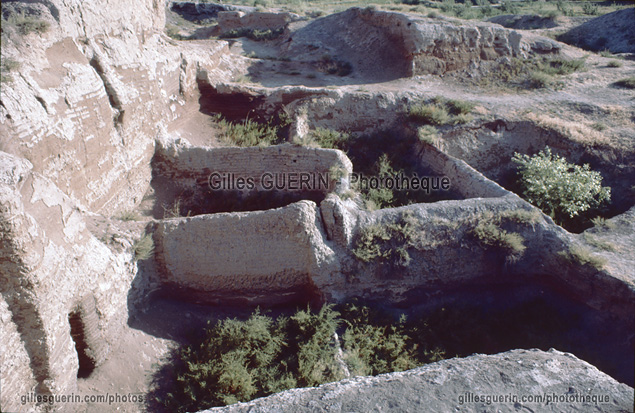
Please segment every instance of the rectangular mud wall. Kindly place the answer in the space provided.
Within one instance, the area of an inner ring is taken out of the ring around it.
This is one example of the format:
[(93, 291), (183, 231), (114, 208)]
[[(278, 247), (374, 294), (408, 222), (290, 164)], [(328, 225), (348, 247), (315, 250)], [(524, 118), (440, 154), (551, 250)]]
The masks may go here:
[(288, 291), (312, 288), (310, 277), (315, 274), (328, 274), (339, 270), (334, 251), (325, 243), (326, 235), (322, 229), (319, 211), (314, 202), (302, 201), (283, 208), (273, 210), (241, 213), (228, 213), (164, 220), (160, 222), (156, 231), (156, 256), (162, 268), (162, 282), (192, 289), (209, 297), (241, 297), (258, 301), (261, 295), (263, 303), (277, 294), (283, 294)]
[[(207, 184), (210, 174), (214, 172), (229, 174), (235, 178), (249, 178), (254, 180), (256, 187), (260, 187), (261, 179), (265, 173), (274, 174), (297, 174), (304, 173), (328, 175), (335, 167), (351, 172), (353, 167), (349, 159), (339, 150), (312, 148), (288, 145), (282, 145), (266, 147), (250, 147), (246, 148), (232, 147), (218, 148), (196, 147), (187, 147), (175, 148), (168, 143), (163, 146), (159, 146), (153, 164), (156, 174), (174, 180), (184, 186), (191, 186), (197, 183)], [(326, 188), (323, 192), (329, 192), (333, 188)]]
[(496, 183), (492, 181), (460, 159), (455, 158), (440, 151), (430, 145), (425, 144), (419, 152), (419, 160), (424, 167), (430, 168), (438, 174), (446, 176), (450, 179), (451, 190), (455, 191), (465, 198), (492, 198), (510, 195), (511, 193)]
[(157, 152), (153, 160), (153, 180), (152, 185), (156, 195), (155, 218), (167, 216), (165, 212), (173, 205), (178, 205), (180, 216), (211, 213), (264, 210), (283, 206), (301, 200), (311, 200), (319, 204), (327, 193), (335, 191), (338, 180), (338, 171), (352, 171), (352, 165), (342, 151), (285, 145), (266, 147), (228, 147), (218, 148), (179, 146), (173, 141), (167, 139), (158, 145)]

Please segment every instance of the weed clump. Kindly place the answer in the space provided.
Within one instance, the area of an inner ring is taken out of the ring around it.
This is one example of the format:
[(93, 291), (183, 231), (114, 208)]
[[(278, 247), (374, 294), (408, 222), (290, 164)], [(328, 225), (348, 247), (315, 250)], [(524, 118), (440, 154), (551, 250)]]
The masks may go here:
[(567, 261), (571, 263), (578, 264), (583, 266), (588, 265), (599, 271), (603, 270), (608, 262), (606, 258), (598, 256), (592, 253), (588, 248), (576, 246), (572, 246), (567, 250), (558, 252), (558, 255), (565, 259)]
[(434, 146), (436, 146), (439, 140), (438, 133), (437, 129), (430, 125), (425, 125), (417, 129), (417, 135), (420, 141), (428, 144)]
[[(332, 305), (325, 305), (318, 312), (299, 310), (289, 317), (281, 316), (275, 319), (256, 310), (247, 320), (225, 319), (209, 326), (202, 335), (173, 352), (171, 363), (166, 366), (165, 377), (155, 376), (154, 389), (150, 395), (150, 403), (167, 411), (183, 412), (247, 401), (291, 388), (313, 386), (342, 379), (350, 374), (377, 374), (408, 369), (422, 364), (417, 352), (418, 346), (406, 332), (405, 316), (395, 325), (390, 317), (381, 317), (367, 307), (349, 304), (343, 306), (341, 315)], [(342, 332), (342, 344), (340, 348), (337, 330)]]
[(480, 78), (479, 83), (484, 87), (492, 85), (493, 86), (516, 89), (531, 89), (548, 88), (559, 89), (563, 87), (563, 83), (557, 79), (557, 77), (567, 75), (585, 69), (585, 58), (569, 60), (561, 57), (540, 57), (542, 58), (525, 59), (513, 58), (504, 63), (501, 63), (497, 70), (490, 72), (489, 76), (484, 76)]
[(175, 352), (168, 379), (168, 391), (163, 394), (154, 392), (154, 401), (169, 410), (178, 412), (193, 411), (245, 401), (295, 387), (312, 386), (343, 378), (343, 374), (335, 359), (336, 348), (332, 339), (340, 321), (339, 314), (328, 304), (317, 313), (308, 310), (300, 310), (290, 317), (280, 317), (275, 320), (257, 310), (246, 320), (226, 319), (209, 326), (201, 339), (182, 347)]
[(416, 367), (422, 363), (417, 353), (419, 347), (409, 335), (406, 326), (406, 318), (403, 314), (396, 323), (391, 317), (383, 317), (379, 312), (353, 302), (345, 305), (342, 311), (342, 316), (346, 329), (342, 337), (344, 358), (351, 375), (376, 375), (390, 372), (407, 370)]
[(221, 141), (228, 145), (244, 147), (257, 146), (267, 146), (277, 144), (283, 142), (279, 135), (279, 128), (269, 123), (262, 124), (247, 118), (242, 122), (232, 122), (228, 121), (218, 114), (213, 120), (215, 126), (219, 127), (219, 132), (218, 136)]
[(137, 261), (141, 261), (149, 259), (153, 255), (154, 251), (154, 242), (151, 234), (145, 234), (135, 242), (133, 247), (134, 255), (134, 259)]
[(417, 246), (418, 232), (421, 232), (421, 226), (416, 219), (411, 213), (404, 213), (398, 222), (386, 224), (376, 224), (365, 227), (361, 230), (354, 242), (353, 255), (362, 262), (366, 262), (376, 261), (398, 267), (406, 267), (411, 263), (411, 258), (408, 249)]
[[(459, 227), (464, 227), (466, 233), (470, 235), (485, 249), (498, 251), (502, 252), (507, 263), (513, 263), (519, 260), (526, 250), (523, 237), (512, 229), (518, 226), (529, 226), (533, 227), (541, 220), (541, 213), (535, 209), (529, 210), (520, 209), (495, 213), (488, 211), (471, 215), (459, 221), (449, 222), (434, 217), (426, 220), (429, 226), (424, 230), (423, 224), (409, 211), (401, 215), (397, 222), (384, 224), (374, 224), (362, 228), (354, 240), (353, 255), (359, 260), (366, 263), (376, 262), (398, 268), (406, 268), (412, 261), (410, 254), (413, 250), (434, 249), (445, 243), (450, 242), (451, 235), (447, 233), (458, 233)], [(426, 234), (433, 228), (437, 233), (436, 238), (430, 239)]]
[(302, 140), (296, 140), (295, 143), (305, 146), (312, 147), (319, 147), (329, 149), (339, 149), (345, 146), (346, 142), (350, 136), (345, 133), (336, 131), (332, 129), (321, 128), (312, 129)]
[(544, 89), (553, 87), (557, 84), (555, 79), (550, 75), (546, 73), (542, 72), (534, 72), (530, 74), (528, 82), (530, 88), (535, 89)]
[(408, 115), (411, 120), (425, 123), (429, 125), (441, 126), (448, 124), (455, 124), (466, 123), (472, 120), (469, 114), (475, 107), (475, 103), (466, 101), (448, 99), (438, 96), (432, 99), (431, 103), (418, 103), (413, 105), (408, 108)]

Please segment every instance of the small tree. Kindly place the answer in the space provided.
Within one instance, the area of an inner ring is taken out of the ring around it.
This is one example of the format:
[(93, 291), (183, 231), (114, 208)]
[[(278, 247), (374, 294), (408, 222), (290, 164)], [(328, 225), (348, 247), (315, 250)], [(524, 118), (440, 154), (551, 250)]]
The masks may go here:
[(560, 222), (565, 218), (572, 218), (589, 209), (600, 205), (604, 202), (609, 201), (611, 193), (610, 187), (601, 186), (602, 177), (599, 172), (591, 170), (588, 164), (581, 166), (569, 163), (562, 157), (551, 153), (550, 147), (533, 156), (514, 154), (512, 161), (517, 164), (524, 198)]

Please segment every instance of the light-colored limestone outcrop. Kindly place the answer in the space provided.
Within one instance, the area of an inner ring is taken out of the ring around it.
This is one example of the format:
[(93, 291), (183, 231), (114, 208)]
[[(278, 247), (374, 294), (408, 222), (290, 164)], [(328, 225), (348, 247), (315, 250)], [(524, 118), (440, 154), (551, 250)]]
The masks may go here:
[[(616, 381), (593, 366), (568, 353), (552, 350), (546, 352), (538, 350), (513, 350), (508, 352), (492, 355), (475, 355), (467, 358), (446, 360), (403, 372), (391, 373), (373, 377), (357, 377), (313, 388), (295, 389), (245, 403), (209, 409), (204, 412), (258, 412), (377, 411), (391, 410), (398, 411), (499, 411), (510, 412), (522, 409), (547, 412), (582, 411), (614, 412), (631, 410), (633, 405), (633, 389)], [(493, 397), (503, 396), (503, 402), (494, 401)], [(548, 402), (544, 396), (552, 397)], [(519, 398), (510, 401), (511, 397)]]

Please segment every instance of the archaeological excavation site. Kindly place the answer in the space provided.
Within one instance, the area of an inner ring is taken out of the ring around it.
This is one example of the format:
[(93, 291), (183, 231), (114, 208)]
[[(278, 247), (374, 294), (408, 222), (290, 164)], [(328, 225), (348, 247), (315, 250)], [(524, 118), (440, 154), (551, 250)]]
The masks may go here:
[(370, 1), (240, 0), (234, 2), (8, 0), (2, 1), (0, 134), (0, 412), (495, 412), (633, 412), (635, 373), (635, 10), (632, 2), (391, 0)]

